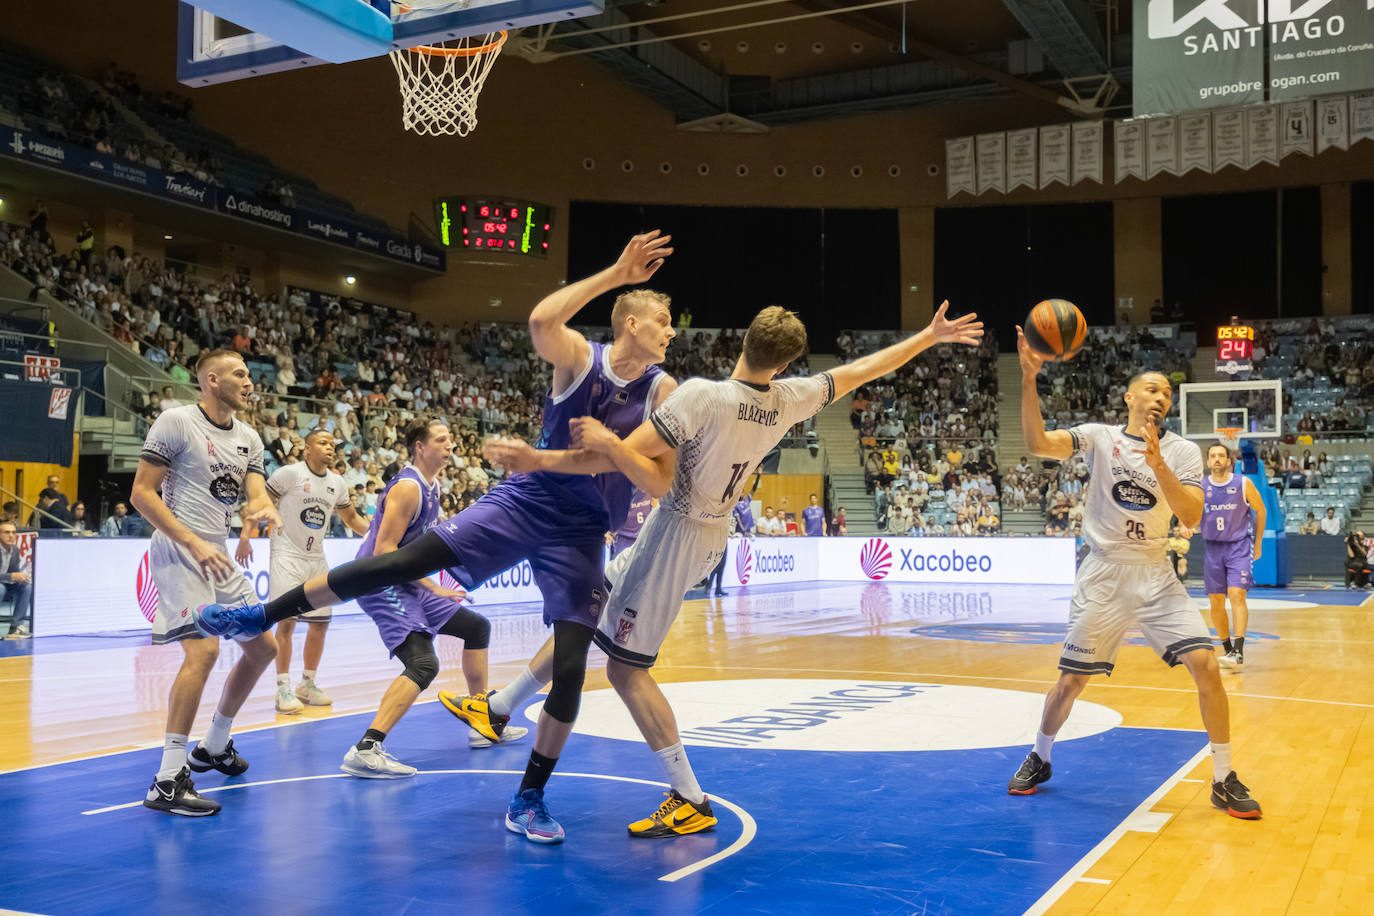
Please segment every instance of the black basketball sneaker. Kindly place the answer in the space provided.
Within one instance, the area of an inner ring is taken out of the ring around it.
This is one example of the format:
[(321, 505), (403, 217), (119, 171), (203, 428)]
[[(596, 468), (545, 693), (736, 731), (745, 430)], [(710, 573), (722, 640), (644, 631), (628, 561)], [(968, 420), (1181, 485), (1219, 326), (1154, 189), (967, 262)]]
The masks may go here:
[(228, 776), (238, 776), (248, 769), (249, 763), (236, 752), (231, 738), (222, 753), (212, 755), (200, 744), (188, 754), (188, 766), (196, 772), (205, 772), (214, 769)]
[(1052, 772), (1051, 764), (1042, 760), (1033, 750), (1027, 756), (1016, 773), (1008, 783), (1008, 794), (1025, 795), (1034, 794), (1038, 785), (1049, 780)]
[(219, 803), (201, 796), (196, 792), (188, 768), (184, 766), (172, 779), (156, 780), (150, 787), (143, 803), (145, 807), (182, 816), (197, 817), (216, 815), (222, 809)]

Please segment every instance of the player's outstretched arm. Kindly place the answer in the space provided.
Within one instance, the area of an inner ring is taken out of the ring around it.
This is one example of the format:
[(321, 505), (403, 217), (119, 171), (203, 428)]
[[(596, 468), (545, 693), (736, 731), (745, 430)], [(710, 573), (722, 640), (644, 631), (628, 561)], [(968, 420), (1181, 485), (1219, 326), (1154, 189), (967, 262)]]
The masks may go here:
[(953, 320), (946, 317), (949, 303), (945, 300), (936, 312), (932, 322), (923, 330), (901, 342), (827, 371), (833, 380), (835, 388), (832, 398), (837, 398), (868, 382), (893, 372), (930, 347), (943, 343), (956, 343), (976, 346), (983, 338), (983, 324), (974, 312)]
[(672, 238), (654, 231), (633, 237), (622, 252), (616, 263), (598, 273), (568, 285), (549, 295), (537, 304), (529, 318), (531, 338), (537, 354), (555, 367), (554, 391), (559, 394), (586, 362), (589, 346), (584, 336), (566, 325), (576, 313), (595, 297), (621, 286), (647, 282), (673, 250), (668, 244)]
[(646, 421), (623, 440), (594, 418), (584, 416), (569, 421), (573, 444), (592, 453), (604, 455), (641, 491), (654, 498), (662, 498), (671, 484), (675, 470), (676, 452), (662, 437), (652, 422)]
[(1017, 326), (1017, 339), (1018, 353), (1022, 374), (1022, 391), (1021, 420), (1024, 437), (1028, 451), (1037, 456), (1065, 460), (1073, 455), (1073, 439), (1067, 430), (1046, 431), (1036, 387), (1036, 377), (1046, 360), (1031, 348), (1026, 340), (1021, 326)]
[(361, 537), (366, 537), (370, 527), (368, 520), (361, 515), (352, 505), (338, 509), (339, 515), (344, 524)]

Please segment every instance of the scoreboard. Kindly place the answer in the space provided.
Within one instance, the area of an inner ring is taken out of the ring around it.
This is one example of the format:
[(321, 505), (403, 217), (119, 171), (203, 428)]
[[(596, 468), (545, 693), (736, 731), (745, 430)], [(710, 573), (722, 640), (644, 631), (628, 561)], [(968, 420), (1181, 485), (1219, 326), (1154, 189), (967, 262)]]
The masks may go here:
[(1217, 345), (1216, 368), (1218, 375), (1227, 375), (1234, 379), (1247, 379), (1253, 370), (1254, 327), (1236, 322), (1233, 318), (1233, 324), (1217, 328)]
[(499, 252), (515, 255), (547, 257), (552, 218), (551, 208), (544, 204), (493, 197), (454, 197), (436, 199), (436, 218), (441, 242), (450, 249)]

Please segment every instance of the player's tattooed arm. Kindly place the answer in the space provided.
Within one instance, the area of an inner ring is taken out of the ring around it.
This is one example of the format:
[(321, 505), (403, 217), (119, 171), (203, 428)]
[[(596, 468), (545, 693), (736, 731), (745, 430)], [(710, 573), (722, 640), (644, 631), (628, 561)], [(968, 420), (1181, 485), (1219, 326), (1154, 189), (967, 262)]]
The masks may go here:
[(1067, 430), (1046, 430), (1036, 385), (1036, 377), (1046, 360), (1028, 345), (1021, 327), (1017, 325), (1017, 342), (1019, 359), (1022, 372), (1022, 397), (1021, 414), (1022, 430), (1028, 451), (1037, 456), (1065, 460), (1072, 456), (1074, 450), (1073, 437)]

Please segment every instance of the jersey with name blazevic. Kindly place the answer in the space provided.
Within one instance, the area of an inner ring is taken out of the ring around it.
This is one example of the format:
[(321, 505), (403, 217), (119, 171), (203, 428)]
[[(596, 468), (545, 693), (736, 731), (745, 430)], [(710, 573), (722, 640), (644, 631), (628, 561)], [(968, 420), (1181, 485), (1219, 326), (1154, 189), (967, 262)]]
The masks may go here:
[(278, 513), (282, 520), (282, 528), (272, 536), (272, 549), (300, 556), (323, 557), (323, 539), (327, 533), (332, 513), (351, 504), (345, 484), (340, 475), (330, 470), (318, 476), (303, 462), (284, 466), (275, 471), (266, 484), (268, 492), (278, 500)]
[[(1143, 439), (1126, 433), (1124, 427), (1101, 424), (1086, 424), (1070, 428), (1075, 453), (1083, 453), (1089, 464), (1091, 476), (1084, 507), (1083, 538), (1094, 551), (1109, 561), (1140, 562), (1164, 559), (1172, 512), (1155, 474), (1145, 462)], [(1160, 451), (1166, 465), (1185, 486), (1201, 487), (1203, 464), (1198, 445), (1171, 432), (1161, 432)]]
[(816, 414), (833, 399), (834, 383), (828, 372), (811, 377), (776, 380), (768, 385), (757, 385), (735, 379), (712, 381), (696, 378), (687, 381), (671, 394), (650, 418), (662, 439), (678, 451), (674, 480), (659, 506), (689, 519), (724, 522), (760, 461), (773, 449), (794, 424)]
[(252, 427), (236, 419), (227, 427), (216, 425), (197, 403), (174, 408), (162, 413), (153, 424), (143, 447), (141, 459), (168, 468), (162, 484), (162, 499), (175, 517), (198, 535), (209, 539), (226, 539), (248, 473), (264, 474), (262, 440)]

